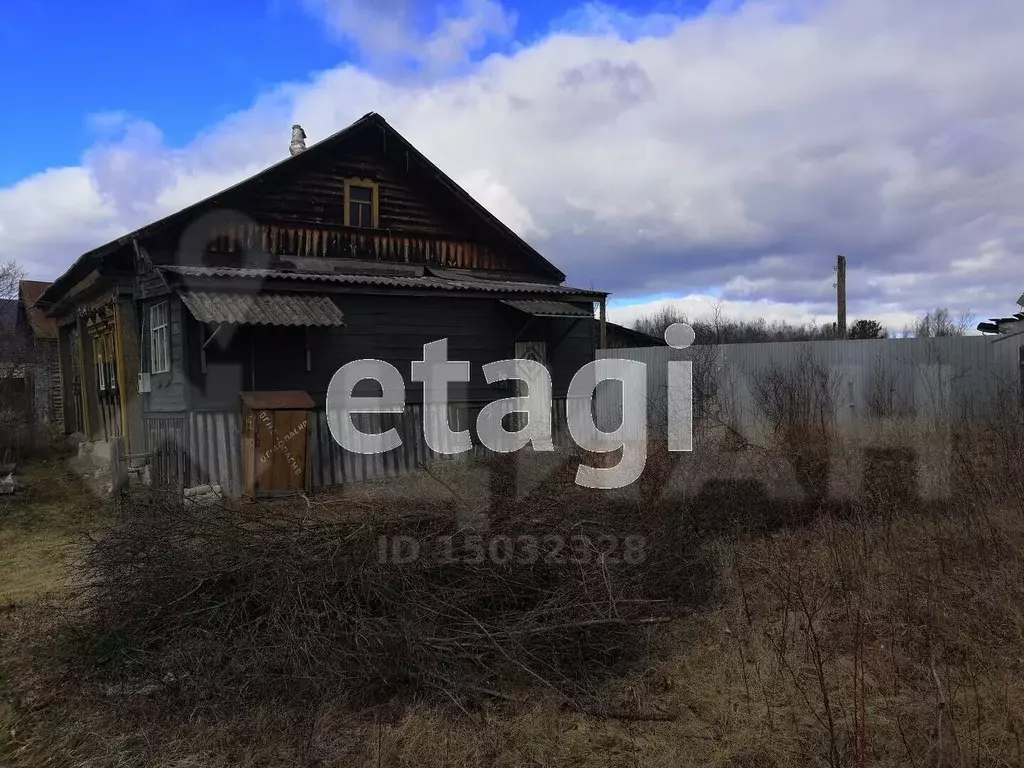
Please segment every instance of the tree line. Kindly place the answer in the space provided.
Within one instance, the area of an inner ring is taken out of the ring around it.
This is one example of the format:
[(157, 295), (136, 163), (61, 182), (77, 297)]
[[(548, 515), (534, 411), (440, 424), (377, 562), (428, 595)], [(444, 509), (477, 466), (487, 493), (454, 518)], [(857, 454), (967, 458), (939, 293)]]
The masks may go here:
[[(728, 317), (720, 304), (713, 306), (710, 315), (692, 321), (682, 309), (667, 305), (654, 312), (640, 317), (633, 324), (635, 330), (661, 338), (668, 326), (674, 323), (687, 323), (695, 330), (695, 344), (704, 345), (766, 342), (832, 340), (840, 337), (836, 323), (817, 324), (813, 323), (793, 324), (785, 321), (741, 320)], [(875, 319), (858, 319), (848, 326), (846, 339), (883, 339), (893, 335), (918, 338), (965, 336), (974, 325), (974, 317), (967, 312), (955, 315), (947, 308), (940, 307), (924, 314), (895, 334)]]

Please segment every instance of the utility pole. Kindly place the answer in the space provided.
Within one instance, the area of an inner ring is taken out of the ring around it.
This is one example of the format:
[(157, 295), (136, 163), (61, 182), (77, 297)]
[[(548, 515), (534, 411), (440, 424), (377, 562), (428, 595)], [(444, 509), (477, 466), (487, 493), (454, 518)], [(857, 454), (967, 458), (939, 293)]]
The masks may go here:
[(846, 338), (847, 332), (846, 289), (846, 257), (840, 254), (837, 258), (836, 270), (837, 276), (836, 284), (837, 292), (837, 333), (839, 338)]

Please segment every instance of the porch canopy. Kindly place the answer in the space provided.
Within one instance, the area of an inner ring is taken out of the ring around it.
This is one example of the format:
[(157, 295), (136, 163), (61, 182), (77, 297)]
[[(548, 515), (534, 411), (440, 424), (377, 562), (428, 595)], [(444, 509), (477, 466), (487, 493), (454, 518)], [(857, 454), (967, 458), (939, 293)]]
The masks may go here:
[(580, 308), (564, 302), (545, 300), (505, 300), (501, 303), (522, 312), (536, 317), (567, 318), (593, 318), (593, 311)]
[(310, 294), (299, 295), (276, 293), (235, 293), (215, 291), (198, 291), (190, 290), (178, 292), (182, 301), (194, 317), (201, 322), (215, 324), (236, 324), (294, 326), (341, 326), (345, 324), (343, 314), (329, 296)]

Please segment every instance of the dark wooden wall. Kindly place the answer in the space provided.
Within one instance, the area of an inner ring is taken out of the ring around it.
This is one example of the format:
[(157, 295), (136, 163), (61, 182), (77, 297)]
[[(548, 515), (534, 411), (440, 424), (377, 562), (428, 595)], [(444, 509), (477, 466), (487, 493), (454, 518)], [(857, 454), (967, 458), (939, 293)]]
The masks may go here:
[(320, 224), (344, 226), (344, 179), (367, 179), (379, 184), (379, 228), (398, 233), (414, 233), (450, 239), (468, 238), (478, 234), (451, 205), (443, 203), (437, 189), (431, 189), (430, 179), (415, 168), (405, 169), (404, 154), (389, 153), (380, 136), (371, 134), (348, 144), (342, 156), (302, 167), (302, 158), (267, 178), (261, 191), (255, 193), (245, 202), (248, 212), (259, 219), (291, 222), (298, 225)]
[[(344, 363), (363, 358), (381, 359), (395, 366), (407, 381), (406, 402), (422, 402), (422, 384), (411, 382), (411, 361), (422, 359), (423, 345), (447, 337), (449, 360), (469, 360), (471, 380), (460, 392), (459, 385), (451, 384), (449, 398), (453, 401), (485, 402), (511, 393), (486, 383), (481, 369), (484, 363), (514, 357), (515, 341), (536, 340), (547, 341), (554, 397), (563, 397), (571, 379), (580, 366), (594, 359), (593, 324), (582, 320), (565, 333), (571, 320), (531, 318), (492, 299), (355, 295), (335, 295), (334, 299), (345, 315), (345, 327), (332, 328), (239, 327), (227, 335), (224, 330), (206, 347), (206, 374), (202, 373), (199, 324), (185, 312), (192, 410), (224, 411), (239, 408), (238, 388), (259, 390), (304, 389), (322, 406), (331, 377)], [(306, 370), (306, 343), (310, 349), (310, 370)], [(371, 382), (361, 394), (374, 394)]]

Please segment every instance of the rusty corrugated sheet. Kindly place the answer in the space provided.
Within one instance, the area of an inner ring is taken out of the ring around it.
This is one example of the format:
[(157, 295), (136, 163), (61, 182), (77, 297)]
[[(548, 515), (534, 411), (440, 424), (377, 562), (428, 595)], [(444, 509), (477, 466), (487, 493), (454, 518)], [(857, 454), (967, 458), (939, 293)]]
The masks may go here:
[(403, 277), (387, 275), (348, 274), (340, 273), (279, 270), (260, 268), (211, 267), (180, 265), (163, 265), (160, 270), (186, 277), (234, 278), (256, 280), (291, 280), (353, 285), (423, 289), (478, 291), (500, 293), (545, 293), (564, 296), (601, 296), (603, 292), (548, 283), (482, 279), (475, 279), (462, 275), (454, 276), (446, 272), (443, 277), (435, 274), (413, 277)]
[(19, 297), (25, 308), (29, 324), (35, 336), (41, 339), (57, 339), (57, 326), (54, 320), (47, 317), (42, 309), (36, 306), (37, 300), (50, 285), (50, 283), (38, 281), (21, 280), (19, 284)]
[(593, 317), (593, 311), (579, 308), (564, 302), (544, 300), (506, 300), (501, 303), (528, 314), (539, 317), (555, 317), (582, 318)]
[(296, 295), (269, 293), (263, 294), (192, 291), (182, 291), (180, 295), (185, 305), (197, 320), (208, 323), (221, 323), (289, 326), (333, 326), (344, 325), (343, 314), (329, 297), (313, 295)]

